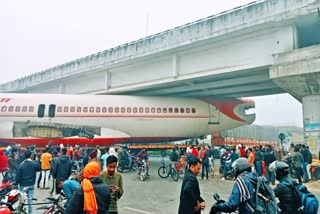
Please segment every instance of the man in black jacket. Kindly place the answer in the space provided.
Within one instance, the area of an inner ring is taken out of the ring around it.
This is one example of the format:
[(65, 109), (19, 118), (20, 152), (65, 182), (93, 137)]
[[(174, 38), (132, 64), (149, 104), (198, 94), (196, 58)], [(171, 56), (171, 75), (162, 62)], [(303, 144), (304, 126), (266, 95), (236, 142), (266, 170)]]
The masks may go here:
[(266, 176), (269, 183), (271, 182), (273, 186), (274, 184), (275, 186), (275, 176), (273, 171), (270, 171), (269, 167), (271, 163), (275, 161), (276, 159), (274, 154), (270, 146), (269, 145), (266, 149), (266, 151), (264, 155), (264, 159), (266, 166), (266, 168), (267, 176)]
[(25, 191), (28, 199), (28, 214), (32, 214), (32, 200), (34, 191), (34, 187), (36, 178), (36, 173), (41, 170), (40, 164), (32, 160), (31, 161), (30, 155), (31, 157), (31, 152), (27, 149), (24, 153), (24, 157), (25, 157), (24, 161), (20, 164), (17, 170), (16, 179), (16, 181), (19, 186), (20, 191)]
[(304, 177), (304, 181), (305, 183), (309, 181), (311, 179), (311, 175), (310, 170), (312, 159), (312, 155), (308, 148), (304, 145), (302, 145), (301, 153), (303, 157), (304, 161), (303, 166)]
[(179, 214), (200, 214), (201, 212), (205, 207), (205, 201), (201, 198), (200, 193), (199, 184), (196, 176), (199, 174), (201, 167), (201, 161), (197, 158), (195, 158), (190, 160), (189, 164), (189, 168), (186, 172), (184, 178), (181, 189), (180, 197)]
[(66, 148), (62, 148), (61, 150), (62, 154), (56, 161), (56, 162), (53, 167), (55, 168), (52, 170), (53, 178), (56, 179), (56, 185), (55, 183), (56, 189), (56, 194), (58, 194), (62, 191), (61, 190), (58, 186), (58, 181), (62, 180), (66, 180), (70, 177), (71, 173), (72, 163), (70, 159), (66, 154), (67, 150)]
[(279, 199), (279, 203), (278, 206), (281, 210), (281, 214), (298, 214), (298, 204), (294, 195), (294, 193), (290, 187), (289, 188), (288, 184), (294, 184), (295, 181), (288, 176), (289, 174), (289, 165), (282, 161), (274, 161), (270, 166), (270, 170), (275, 171), (276, 177), (276, 178), (279, 182), (274, 190), (275, 196)]
[(71, 198), (67, 207), (66, 206), (65, 214), (78, 214), (89, 213), (104, 214), (108, 214), (108, 211), (111, 199), (111, 194), (108, 185), (104, 183), (102, 179), (99, 177), (101, 169), (99, 163), (92, 161), (86, 165), (83, 171), (83, 179), (81, 183), (81, 187), (75, 190)]

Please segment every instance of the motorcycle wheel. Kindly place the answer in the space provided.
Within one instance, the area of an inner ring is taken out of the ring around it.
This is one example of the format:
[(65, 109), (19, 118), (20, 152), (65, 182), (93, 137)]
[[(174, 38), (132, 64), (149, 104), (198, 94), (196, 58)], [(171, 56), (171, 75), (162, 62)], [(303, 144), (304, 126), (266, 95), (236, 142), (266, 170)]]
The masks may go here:
[(176, 169), (171, 169), (171, 176), (174, 181), (178, 181), (179, 178), (179, 174)]
[(144, 181), (146, 177), (146, 175), (145, 170), (141, 170), (140, 175), (141, 176), (139, 176), (141, 181)]
[(122, 171), (123, 173), (123, 169), (120, 165), (117, 167), (117, 171), (121, 173)]
[(220, 178), (224, 177), (223, 176), (223, 167), (225, 166), (220, 166), (219, 171)]
[(158, 170), (158, 175), (162, 178), (167, 178), (169, 175), (169, 171), (168, 173), (167, 167), (163, 166), (161, 166)]

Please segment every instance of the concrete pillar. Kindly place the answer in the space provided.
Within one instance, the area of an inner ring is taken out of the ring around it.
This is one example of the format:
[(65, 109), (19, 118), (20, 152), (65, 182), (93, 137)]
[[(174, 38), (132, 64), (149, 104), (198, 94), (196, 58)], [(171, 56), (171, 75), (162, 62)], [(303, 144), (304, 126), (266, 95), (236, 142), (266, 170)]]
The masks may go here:
[(316, 154), (318, 157), (320, 146), (320, 95), (310, 95), (302, 98), (303, 110), (304, 131), (305, 135), (305, 142), (309, 147), (312, 154)]

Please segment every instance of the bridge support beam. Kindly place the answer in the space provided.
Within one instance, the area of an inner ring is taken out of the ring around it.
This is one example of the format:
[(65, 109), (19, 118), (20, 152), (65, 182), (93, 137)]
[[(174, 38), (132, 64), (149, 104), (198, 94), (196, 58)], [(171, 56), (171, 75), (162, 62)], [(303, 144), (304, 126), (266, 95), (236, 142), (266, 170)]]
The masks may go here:
[(311, 152), (318, 156), (320, 147), (320, 45), (316, 45), (310, 47), (299, 49), (292, 51), (278, 54), (274, 56), (274, 64), (270, 69), (270, 77), (274, 83), (289, 93), (302, 103), (303, 111), (304, 134), (305, 138), (304, 143), (309, 146)]
[(320, 95), (310, 95), (302, 98), (303, 110), (304, 133), (305, 138), (305, 142), (309, 147), (312, 152), (312, 153), (316, 153), (316, 155), (318, 155), (320, 147)]

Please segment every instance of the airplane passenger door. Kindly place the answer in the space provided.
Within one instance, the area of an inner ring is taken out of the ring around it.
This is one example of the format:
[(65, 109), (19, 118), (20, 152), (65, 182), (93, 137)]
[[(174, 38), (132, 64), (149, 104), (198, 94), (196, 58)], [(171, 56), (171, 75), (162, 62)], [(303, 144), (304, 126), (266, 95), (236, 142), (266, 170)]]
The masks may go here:
[(43, 118), (45, 114), (45, 105), (44, 104), (40, 104), (38, 107), (38, 112), (37, 116), (40, 118)]
[(209, 120), (208, 124), (220, 124), (220, 116), (219, 111), (216, 107), (209, 104), (208, 107), (209, 105)]

